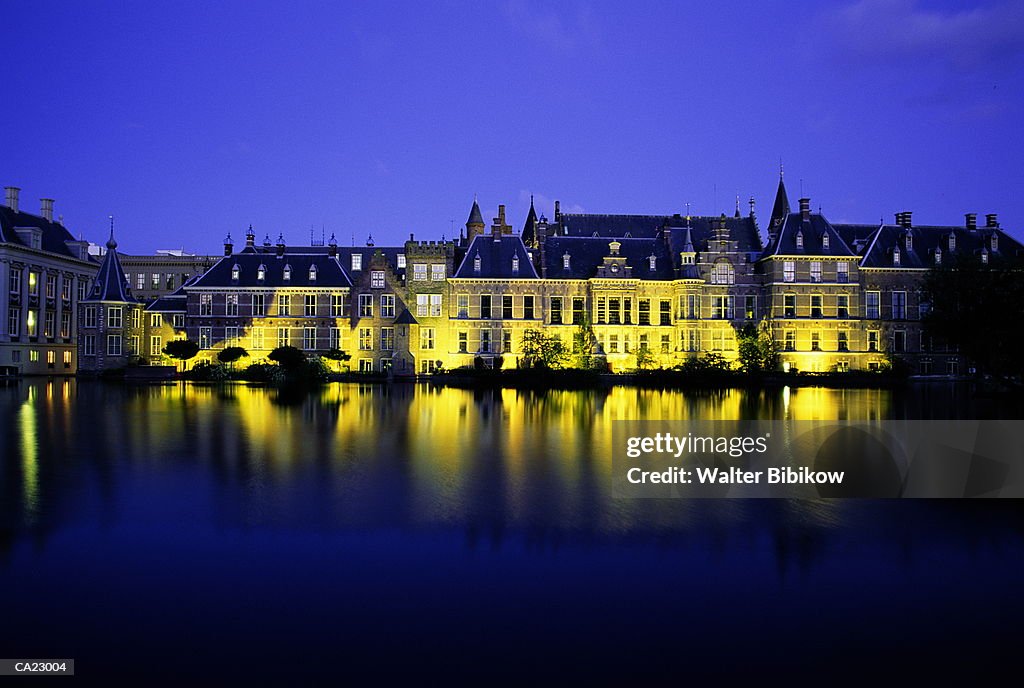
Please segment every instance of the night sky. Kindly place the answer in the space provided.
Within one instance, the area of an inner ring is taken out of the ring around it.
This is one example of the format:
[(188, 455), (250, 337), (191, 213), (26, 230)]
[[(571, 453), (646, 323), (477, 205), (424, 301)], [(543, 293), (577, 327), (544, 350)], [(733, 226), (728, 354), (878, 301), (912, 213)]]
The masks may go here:
[(554, 198), (568, 211), (631, 213), (733, 213), (737, 193), (745, 214), (752, 194), (764, 228), (782, 161), (793, 204), (803, 190), (831, 221), (874, 222), (911, 209), (917, 224), (960, 224), (965, 212), (998, 213), (1002, 225), (1021, 238), (1024, 216), (1021, 126), (1024, 116), (1024, 3), (885, 0), (774, 3), (584, 2), (291, 3), (271, 2), (81, 3), (2, 0), (4, 108), (0, 109), (0, 185), (20, 186), (22, 208), (37, 213), (39, 197), (53, 197), (71, 232), (101, 243), (113, 213), (122, 250), (134, 254), (168, 247), (215, 254), (229, 230), (240, 245), (246, 227), (299, 244), (334, 232), (341, 244), (363, 243), (371, 233), (378, 245), (457, 234), (477, 193), (487, 221), (504, 202), (515, 230), (521, 229), (531, 194), (550, 218)]

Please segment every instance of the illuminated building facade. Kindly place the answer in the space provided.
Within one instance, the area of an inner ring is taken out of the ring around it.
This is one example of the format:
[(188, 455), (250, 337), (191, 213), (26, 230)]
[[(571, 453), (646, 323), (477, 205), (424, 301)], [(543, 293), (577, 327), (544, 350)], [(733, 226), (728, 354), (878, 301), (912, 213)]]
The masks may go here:
[(76, 345), (78, 330), (77, 306), (85, 296), (98, 265), (88, 257), (88, 242), (76, 240), (60, 221), (53, 221), (53, 199), (41, 199), (41, 209), (38, 215), (19, 209), (19, 188), (6, 186), (5, 205), (0, 206), (0, 375), (69, 375), (77, 372), (79, 360)]

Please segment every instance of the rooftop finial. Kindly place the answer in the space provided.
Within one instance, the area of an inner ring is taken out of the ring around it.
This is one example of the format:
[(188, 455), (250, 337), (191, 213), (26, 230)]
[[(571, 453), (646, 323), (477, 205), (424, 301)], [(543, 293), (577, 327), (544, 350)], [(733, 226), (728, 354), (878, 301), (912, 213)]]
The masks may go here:
[(784, 176), (784, 170), (783, 163), (781, 157), (780, 158), (780, 163), (779, 167), (780, 173), (780, 180), (782, 180)]
[(106, 245), (109, 250), (113, 250), (117, 248), (117, 243), (114, 237), (114, 215), (109, 215), (110, 227), (110, 236)]

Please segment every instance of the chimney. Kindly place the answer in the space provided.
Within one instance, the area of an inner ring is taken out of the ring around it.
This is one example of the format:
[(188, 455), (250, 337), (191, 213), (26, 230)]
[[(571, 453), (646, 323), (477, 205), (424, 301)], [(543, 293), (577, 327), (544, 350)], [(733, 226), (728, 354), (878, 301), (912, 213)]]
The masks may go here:
[(997, 214), (993, 213), (989, 214), (986, 214), (986, 228), (998, 228), (999, 224), (997, 220)]
[(276, 254), (279, 259), (284, 256), (286, 247), (283, 236), (283, 233), (279, 234), (278, 242), (276, 246)]
[(977, 217), (976, 213), (965, 213), (965, 223), (966, 229), (973, 231), (977, 229)]
[(230, 256), (233, 252), (233, 242), (230, 233), (226, 237), (224, 241), (224, 256)]
[(902, 226), (909, 229), (912, 225), (912, 211), (904, 211), (902, 214), (903, 218), (903, 222)]
[(336, 239), (333, 232), (328, 244), (328, 253), (331, 258), (336, 258), (338, 254), (338, 248)]
[(5, 187), (6, 197), (6, 205), (15, 212), (18, 212), (18, 204), (20, 188), (18, 187), (9, 186)]
[(511, 234), (511, 227), (506, 224), (505, 204), (499, 204), (497, 217), (493, 219), (492, 232), (493, 236), (497, 239), (504, 234)]
[(53, 209), (54, 199), (40, 198), (41, 208), (40, 214), (49, 222), (53, 222)]
[(803, 220), (808, 220), (810, 216), (810, 199), (806, 197), (799, 199), (799, 206), (801, 215)]
[(250, 224), (246, 234), (246, 248), (255, 248), (255, 234), (253, 230), (252, 225)]
[(560, 219), (561, 214), (560, 211), (560, 201), (556, 200), (554, 202), (554, 217), (556, 224)]

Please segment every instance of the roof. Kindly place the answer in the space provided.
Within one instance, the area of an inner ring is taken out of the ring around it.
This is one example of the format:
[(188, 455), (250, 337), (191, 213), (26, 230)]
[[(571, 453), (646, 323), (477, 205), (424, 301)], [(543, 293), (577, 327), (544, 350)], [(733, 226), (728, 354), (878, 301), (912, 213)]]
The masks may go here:
[(394, 272), (401, 277), (405, 275), (405, 267), (398, 268), (398, 256), (406, 254), (404, 246), (398, 247), (364, 246), (344, 247), (338, 246), (338, 252), (339, 260), (346, 271), (351, 273), (351, 277), (356, 278), (360, 275), (360, 270), (352, 270), (352, 254), (361, 254), (361, 271), (367, 270), (369, 266), (371, 257), (378, 251), (382, 253)]
[(74, 236), (60, 223), (47, 220), (43, 217), (22, 211), (17, 212), (6, 206), (0, 206), (0, 241), (24, 246), (25, 244), (18, 235), (14, 228), (36, 228), (42, 231), (42, 239), (41, 246), (42, 250), (68, 257), (78, 259), (65, 242), (75, 240)]
[(468, 225), (473, 224), (479, 224), (483, 226), (484, 222), (480, 208), (476, 199), (474, 199), (470, 214), (466, 224)]
[[(595, 276), (599, 267), (604, 263), (604, 258), (611, 255), (609, 238), (560, 236), (548, 238), (545, 247), (545, 274), (548, 279), (588, 279)], [(632, 268), (632, 279), (661, 280), (675, 280), (675, 267), (667, 246), (661, 238), (614, 238), (620, 245), (618, 256), (625, 257), (627, 266)], [(655, 269), (650, 268), (650, 255), (655, 255)], [(565, 268), (565, 257), (568, 253), (570, 266)]]
[(775, 220), (781, 221), (790, 214), (791, 210), (788, 199), (788, 195), (785, 188), (783, 178), (780, 171), (779, 185), (770, 217), (770, 223), (774, 224)]
[(521, 235), (524, 243), (534, 245), (537, 240), (536, 227), (538, 219), (535, 211), (533, 198), (531, 195), (531, 203), (525, 223)]
[[(456, 278), (538, 279), (532, 260), (532, 254), (526, 247), (521, 237), (513, 235), (479, 235), (474, 238), (454, 276)], [(518, 258), (518, 271), (513, 271), (513, 258)], [(475, 269), (477, 256), (480, 260), (480, 270)]]
[(791, 213), (785, 217), (782, 225), (774, 239), (765, 250), (764, 255), (807, 256), (836, 257), (856, 255), (836, 229), (820, 214), (808, 214), (806, 218), (800, 213)]
[[(973, 230), (960, 226), (913, 226), (909, 228), (895, 225), (881, 225), (866, 248), (860, 266), (870, 268), (928, 269), (936, 264), (935, 256), (938, 252), (944, 260), (964, 255), (980, 255), (984, 249), (993, 256), (1001, 255), (1018, 260), (1024, 259), (1024, 246), (1001, 229), (988, 227), (979, 227)], [(893, 254), (898, 246), (900, 255), (899, 265), (894, 264)], [(950, 236), (954, 236), (953, 249), (950, 249)], [(992, 236), (996, 236), (995, 251), (992, 242)], [(909, 248), (907, 240), (908, 232), (911, 240)]]
[(410, 325), (414, 324), (418, 324), (418, 322), (408, 309), (404, 309), (394, 321), (394, 324), (406, 324)]
[[(231, 287), (279, 288), (284, 287), (351, 287), (351, 280), (337, 259), (326, 254), (286, 253), (280, 257), (273, 253), (243, 253), (224, 257), (203, 274), (186, 286), (190, 288)], [(263, 280), (259, 279), (259, 266), (265, 266)], [(316, 279), (310, 279), (310, 269), (316, 267)], [(233, 279), (234, 266), (238, 266), (238, 279)], [(285, 267), (290, 268), (289, 279), (285, 280)]]
[(147, 311), (167, 312), (172, 311), (186, 311), (187, 307), (187, 293), (185, 288), (191, 285), (198, 277), (193, 277), (173, 292), (162, 296), (156, 299), (146, 307)]
[(130, 303), (137, 303), (138, 299), (133, 296), (126, 276), (120, 263), (116, 249), (117, 243), (113, 235), (113, 229), (111, 229), (111, 235), (106, 245), (107, 249), (92, 288), (84, 301), (91, 302), (108, 301)]
[[(720, 221), (721, 217), (705, 216), (692, 216), (688, 218), (678, 215), (623, 215), (601, 214), (573, 214), (561, 213), (558, 235), (587, 237), (655, 238), (662, 229), (690, 227), (697, 250), (707, 250), (707, 240), (713, 235), (713, 223)], [(738, 242), (740, 251), (761, 251), (762, 243), (756, 224), (752, 217), (727, 217), (726, 224), (730, 239)]]

